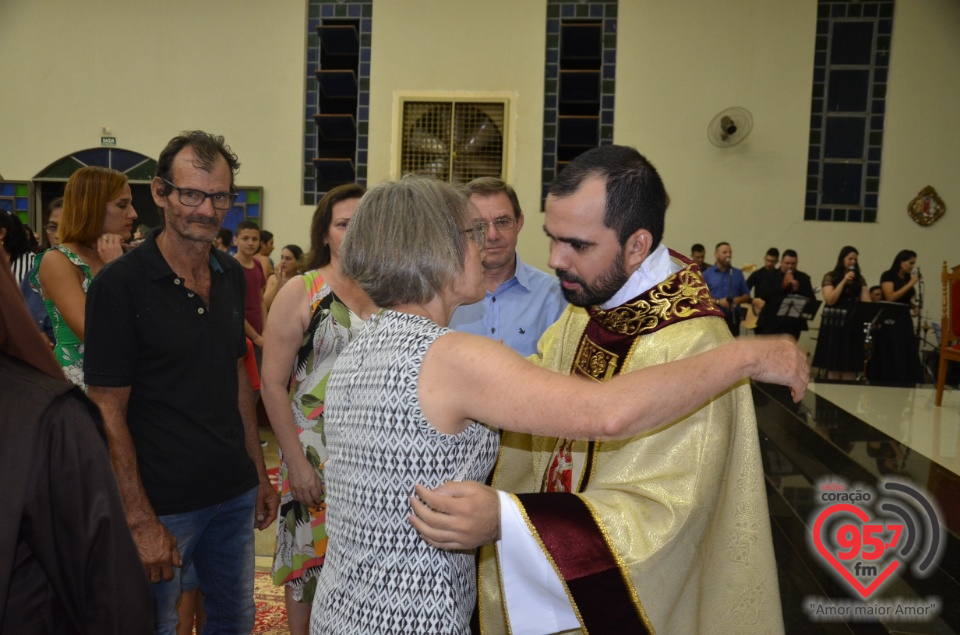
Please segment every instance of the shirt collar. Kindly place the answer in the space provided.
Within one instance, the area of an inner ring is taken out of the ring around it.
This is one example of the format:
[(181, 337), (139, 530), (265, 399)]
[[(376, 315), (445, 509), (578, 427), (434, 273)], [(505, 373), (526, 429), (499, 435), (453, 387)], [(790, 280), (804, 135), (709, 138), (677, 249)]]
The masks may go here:
[(681, 265), (673, 261), (666, 246), (661, 243), (643, 262), (639, 268), (635, 271), (617, 293), (606, 302), (600, 305), (600, 309), (607, 310), (617, 307), (647, 291), (681, 269)]
[[(141, 244), (133, 250), (140, 255), (144, 260), (146, 270), (150, 278), (154, 280), (176, 275), (162, 254), (157, 243), (157, 238), (163, 229), (158, 227), (152, 231)], [(219, 259), (215, 249), (211, 245), (209, 260), (211, 271), (223, 273), (225, 268)], [(230, 258), (223, 254), (222, 258)]]
[(530, 273), (525, 265), (521, 260), (518, 254), (515, 257), (515, 272), (514, 277), (523, 288), (530, 290)]

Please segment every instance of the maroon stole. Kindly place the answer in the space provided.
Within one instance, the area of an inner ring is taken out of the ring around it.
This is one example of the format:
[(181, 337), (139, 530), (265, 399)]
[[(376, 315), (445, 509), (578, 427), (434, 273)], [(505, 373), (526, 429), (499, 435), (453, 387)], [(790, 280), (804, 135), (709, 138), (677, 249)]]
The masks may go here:
[[(566, 583), (587, 632), (653, 633), (653, 627), (649, 624), (630, 583), (628, 572), (620, 568), (615, 550), (607, 543), (603, 529), (583, 499), (575, 493), (552, 493), (547, 496), (541, 494), (517, 494), (530, 521)], [(605, 381), (620, 372), (636, 339), (686, 319), (709, 316), (724, 317), (711, 298), (707, 287), (696, 265), (672, 250), (670, 256), (685, 263), (685, 267), (656, 286), (621, 306), (608, 310), (591, 307), (587, 309), (591, 319), (581, 338), (571, 372), (597, 381)], [(583, 476), (578, 491), (587, 490), (598, 445), (590, 441)], [(569, 453), (572, 443), (568, 441), (562, 444), (559, 453)], [(544, 482), (544, 492), (557, 491), (550, 482)], [(555, 455), (551, 465), (558, 461)]]

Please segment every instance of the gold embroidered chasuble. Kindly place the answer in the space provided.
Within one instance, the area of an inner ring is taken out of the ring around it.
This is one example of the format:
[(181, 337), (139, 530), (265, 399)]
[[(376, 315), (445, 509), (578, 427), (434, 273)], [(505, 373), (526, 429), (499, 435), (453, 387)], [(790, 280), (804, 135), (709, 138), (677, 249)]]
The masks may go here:
[[(784, 632), (753, 402), (748, 382), (744, 381), (708, 402), (691, 415), (652, 432), (614, 442), (572, 442), (572, 493), (541, 493), (564, 440), (505, 432), (492, 486), (512, 493), (567, 590), (583, 632), (620, 632), (628, 622), (631, 632), (768, 634)], [(559, 373), (583, 375), (601, 382), (619, 372), (627, 372), (704, 352), (732, 338), (697, 271), (681, 258), (683, 269), (627, 304), (609, 311), (569, 307), (542, 338), (533, 362)], [(479, 596), (481, 633), (509, 633), (502, 600), (496, 547), (488, 544), (481, 550)]]

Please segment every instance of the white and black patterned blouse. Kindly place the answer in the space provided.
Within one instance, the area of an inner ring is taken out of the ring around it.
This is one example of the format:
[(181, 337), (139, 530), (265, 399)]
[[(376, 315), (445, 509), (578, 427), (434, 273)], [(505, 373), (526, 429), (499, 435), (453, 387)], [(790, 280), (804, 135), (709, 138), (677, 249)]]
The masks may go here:
[(325, 430), (329, 458), (325, 466), (328, 546), (311, 617), (312, 634), (431, 633), (469, 633), (469, 619), (475, 602), (475, 562), (473, 553), (440, 551), (425, 543), (408, 522), (409, 498), (418, 482), (431, 489), (451, 480), (485, 480), (497, 456), (499, 439), (496, 433), (478, 422), (455, 436), (438, 432), (422, 417), (417, 388), (421, 364), (430, 345), (449, 330), (423, 317), (388, 311), (373, 317), (339, 357), (331, 373), (326, 392)]

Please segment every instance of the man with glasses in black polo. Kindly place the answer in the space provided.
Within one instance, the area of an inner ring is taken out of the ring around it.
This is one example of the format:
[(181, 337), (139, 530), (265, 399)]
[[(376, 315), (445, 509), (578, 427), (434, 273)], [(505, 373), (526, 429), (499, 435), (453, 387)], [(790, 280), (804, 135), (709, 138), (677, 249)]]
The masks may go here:
[(87, 298), (85, 368), (90, 395), (103, 413), (113, 466), (118, 478), (129, 524), (154, 592), (156, 633), (175, 633), (178, 622), (176, 604), (181, 592), (181, 575), (195, 573), (205, 597), (206, 628), (214, 632), (251, 632), (256, 610), (253, 602), (254, 540), (252, 528), (265, 529), (275, 519), (279, 500), (267, 477), (258, 436), (252, 389), (241, 359), (246, 351), (243, 307), (245, 282), (238, 262), (210, 246), (235, 198), (234, 175), (240, 163), (221, 138), (196, 130), (174, 138), (161, 153), (150, 191), (165, 220), (164, 227), (150, 234), (141, 246), (105, 267), (91, 285)]
[(515, 190), (499, 178), (483, 177), (472, 181), (466, 186), (473, 204), (481, 216), (485, 232), (485, 245), (483, 257), (484, 277), (487, 291), (484, 299), (472, 305), (461, 306), (455, 312), (449, 326), (458, 331), (485, 336), (502, 342), (523, 356), (534, 354), (541, 335), (560, 315), (567, 304), (555, 278), (521, 261), (516, 252), (518, 234), (525, 222)]

